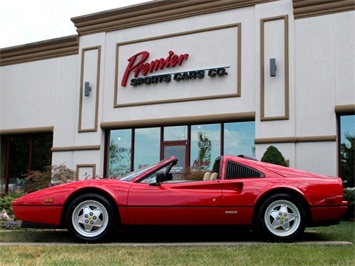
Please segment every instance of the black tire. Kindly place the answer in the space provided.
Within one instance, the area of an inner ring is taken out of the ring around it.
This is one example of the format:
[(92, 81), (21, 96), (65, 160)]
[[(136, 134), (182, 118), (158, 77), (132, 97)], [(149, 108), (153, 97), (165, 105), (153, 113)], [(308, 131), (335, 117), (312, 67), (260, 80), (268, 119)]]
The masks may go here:
[(260, 206), (257, 211), (256, 220), (256, 229), (264, 236), (271, 241), (284, 242), (291, 242), (295, 240), (304, 232), (305, 226), (305, 210), (295, 198), (287, 194), (275, 194), (265, 200)]
[(114, 210), (110, 202), (104, 197), (100, 195), (92, 193), (81, 195), (72, 201), (68, 206), (65, 217), (66, 226), (69, 232), (79, 241), (90, 243), (103, 242), (109, 237), (115, 226), (116, 222)]

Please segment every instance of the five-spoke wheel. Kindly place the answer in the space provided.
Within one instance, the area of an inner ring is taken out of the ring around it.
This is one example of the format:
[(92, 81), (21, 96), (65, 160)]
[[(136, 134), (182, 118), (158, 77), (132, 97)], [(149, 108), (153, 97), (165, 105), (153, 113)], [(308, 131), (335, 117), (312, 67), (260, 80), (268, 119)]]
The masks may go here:
[(260, 207), (257, 214), (257, 221), (256, 225), (258, 230), (272, 240), (283, 241), (287, 242), (292, 241), (299, 236), (299, 234), (303, 232), (305, 227), (304, 218), (305, 218), (304, 211), (302, 207), (294, 198), (289, 195), (285, 194), (278, 194), (272, 196), (266, 200)]
[(113, 209), (110, 203), (106, 198), (96, 194), (85, 194), (80, 196), (71, 202), (66, 214), (66, 222), (68, 230), (77, 238), (82, 241), (91, 242), (98, 242), (104, 240), (108, 235), (113, 227), (114, 221), (114, 216)]

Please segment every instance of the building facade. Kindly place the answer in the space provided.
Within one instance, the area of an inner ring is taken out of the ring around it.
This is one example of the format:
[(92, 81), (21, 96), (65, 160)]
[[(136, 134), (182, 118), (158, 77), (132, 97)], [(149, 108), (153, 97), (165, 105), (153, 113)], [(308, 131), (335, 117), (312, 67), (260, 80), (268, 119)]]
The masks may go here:
[(216, 157), (223, 154), (245, 154), (260, 159), (270, 145), (276, 146), (286, 159), (289, 166), (331, 176), (340, 175), (341, 145), (344, 135), (354, 134), (355, 94), (355, 7), (353, 1), (265, 0), (223, 0), (179, 1), (157, 0), (138, 5), (72, 18), (79, 35), (65, 37), (0, 49), (0, 123), (1, 145), (0, 183), (7, 191), (10, 184), (18, 183), (29, 170), (35, 170), (47, 165), (64, 165), (76, 171), (80, 179), (99, 177), (115, 177), (173, 155), (180, 158), (175, 170), (194, 169), (208, 169)]

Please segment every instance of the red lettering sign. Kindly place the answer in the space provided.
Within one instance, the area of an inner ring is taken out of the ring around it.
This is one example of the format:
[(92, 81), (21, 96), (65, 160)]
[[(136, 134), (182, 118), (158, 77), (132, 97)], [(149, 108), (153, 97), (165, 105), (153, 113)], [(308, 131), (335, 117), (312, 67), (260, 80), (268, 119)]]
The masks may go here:
[(128, 59), (128, 64), (125, 71), (122, 79), (121, 86), (126, 86), (129, 76), (133, 71), (134, 77), (138, 77), (139, 74), (145, 76), (150, 73), (170, 67), (181, 66), (183, 62), (187, 60), (189, 55), (187, 54), (176, 55), (173, 51), (169, 51), (169, 55), (166, 59), (162, 58), (154, 60), (149, 63), (145, 63), (149, 56), (149, 52), (143, 51), (134, 55)]

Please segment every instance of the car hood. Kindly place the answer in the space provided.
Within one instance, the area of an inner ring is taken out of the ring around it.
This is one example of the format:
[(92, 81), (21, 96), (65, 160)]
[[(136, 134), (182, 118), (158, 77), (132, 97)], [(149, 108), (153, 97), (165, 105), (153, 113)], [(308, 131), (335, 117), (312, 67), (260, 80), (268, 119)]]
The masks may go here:
[(12, 202), (13, 205), (41, 205), (45, 204), (52, 205), (63, 205), (68, 196), (75, 191), (85, 188), (95, 188), (102, 189), (108, 191), (113, 187), (118, 186), (122, 186), (122, 184), (128, 184), (128, 182), (112, 179), (94, 179), (92, 180), (81, 180), (63, 184), (59, 185), (53, 186), (30, 193), (23, 196), (17, 199)]

